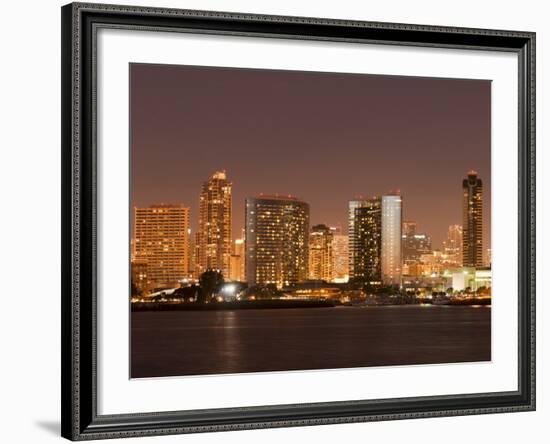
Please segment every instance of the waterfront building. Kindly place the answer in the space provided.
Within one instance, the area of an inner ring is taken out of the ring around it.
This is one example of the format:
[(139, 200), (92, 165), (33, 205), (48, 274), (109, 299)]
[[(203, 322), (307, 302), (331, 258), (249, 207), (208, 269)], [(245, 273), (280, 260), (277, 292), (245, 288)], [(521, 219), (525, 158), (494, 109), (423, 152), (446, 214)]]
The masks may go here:
[(229, 278), (231, 251), (232, 193), (232, 184), (228, 181), (225, 171), (217, 171), (203, 185), (200, 195), (199, 210), (199, 223), (196, 238), (196, 273), (197, 277), (209, 269), (219, 270), (225, 278)]
[(454, 291), (463, 291), (467, 289), (471, 291), (476, 291), (483, 287), (490, 290), (492, 285), (492, 276), (490, 268), (484, 267), (479, 268), (469, 267), (461, 267), (453, 270), (452, 269), (451, 276), (452, 287)]
[(347, 292), (344, 292), (339, 284), (326, 282), (321, 280), (310, 280), (296, 284), (283, 288), (284, 294), (293, 298), (304, 299), (340, 299), (344, 296), (347, 296)]
[(247, 198), (245, 202), (246, 258), (245, 262), (246, 274), (246, 279), (249, 285), (257, 285), (274, 284), (279, 288), (306, 280), (308, 276), (309, 212), (309, 204), (291, 196), (286, 197), (276, 196), (262, 196), (255, 198)]
[(230, 269), (229, 280), (235, 281), (244, 282), (246, 278), (245, 277), (245, 243), (244, 237), (239, 239), (235, 239), (233, 247), (233, 251), (231, 256)]
[(482, 181), (477, 176), (477, 172), (472, 170), (468, 172), (467, 178), (463, 180), (463, 249), (463, 258), (462, 262), (464, 267), (483, 267), (483, 214), (482, 210), (483, 194)]
[(178, 285), (179, 281), (189, 277), (189, 239), (188, 235), (189, 225), (189, 208), (179, 205), (167, 205), (161, 204), (143, 208), (134, 207), (134, 225), (133, 260), (136, 264), (140, 264), (135, 273), (147, 276), (147, 288), (167, 288)]
[(381, 239), (382, 248), (381, 251), (381, 271), (383, 284), (401, 286), (402, 264), (402, 198), (398, 192), (382, 196), (381, 203), (382, 220)]
[(333, 232), (333, 281), (335, 282), (344, 283), (349, 281), (349, 252), (348, 235), (342, 233), (341, 229), (336, 230), (332, 228)]
[(333, 252), (333, 232), (327, 225), (320, 224), (312, 227), (309, 238), (309, 279), (330, 282), (333, 280), (334, 273)]
[(434, 291), (438, 292), (447, 291), (451, 284), (448, 278), (442, 275), (425, 274), (417, 276), (407, 275), (403, 275), (402, 280), (402, 290), (408, 292), (413, 291), (420, 297), (431, 297), (431, 293)]
[(364, 281), (377, 286), (382, 283), (386, 285), (400, 285), (402, 269), (402, 199), (399, 193), (391, 193), (386, 195), (365, 200), (354, 200), (349, 202), (349, 256), (350, 278)]
[(354, 200), (349, 202), (349, 256), (350, 278), (361, 280), (377, 286), (382, 283), (386, 285), (400, 285), (402, 272), (402, 199), (400, 193), (393, 193), (365, 200)]
[(378, 196), (373, 198), (365, 200), (354, 200), (349, 202), (349, 226), (348, 230), (349, 242), (349, 269), (350, 279), (365, 281), (373, 285), (379, 285), (381, 282), (381, 252), (382, 244), (381, 239), (382, 221), (381, 200)]

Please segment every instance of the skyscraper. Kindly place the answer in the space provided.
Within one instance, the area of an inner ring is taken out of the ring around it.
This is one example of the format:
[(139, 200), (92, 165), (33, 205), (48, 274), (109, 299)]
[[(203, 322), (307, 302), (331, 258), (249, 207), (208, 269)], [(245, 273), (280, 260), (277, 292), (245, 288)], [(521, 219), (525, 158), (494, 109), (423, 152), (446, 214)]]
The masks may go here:
[(199, 211), (199, 224), (196, 236), (196, 248), (197, 254), (196, 275), (199, 276), (208, 269), (220, 270), (225, 278), (229, 277), (231, 251), (232, 189), (232, 185), (227, 179), (225, 171), (215, 173), (203, 184), (200, 196)]
[(151, 288), (166, 288), (177, 285), (179, 280), (188, 277), (189, 253), (188, 233), (189, 227), (189, 208), (179, 205), (153, 205), (146, 208), (134, 208), (134, 228), (133, 259), (136, 264), (140, 264), (141, 272), (146, 274)]
[(458, 266), (462, 266), (462, 259), (463, 237), (463, 229), (462, 225), (456, 224), (448, 226), (448, 232), (447, 237), (443, 244), (445, 254), (449, 262)]
[(318, 280), (323, 280), (330, 283), (333, 279), (334, 274), (333, 265), (333, 234), (331, 229), (327, 225), (320, 224), (312, 227), (309, 238), (309, 279)]
[(309, 208), (309, 204), (292, 197), (263, 196), (256, 198), (247, 198), (245, 203), (246, 245), (246, 278), (249, 285), (264, 284), (275, 284), (278, 288), (306, 280), (308, 276)]
[(402, 199), (399, 193), (390, 194), (382, 196), (382, 229), (381, 233), (382, 247), (381, 256), (382, 262), (381, 266), (382, 278), (383, 283), (387, 285), (401, 285), (402, 265)]
[(230, 270), (229, 279), (233, 281), (237, 281), (244, 282), (246, 278), (245, 277), (245, 249), (244, 232), (243, 234), (243, 238), (237, 239), (234, 240), (233, 251), (231, 257)]
[(347, 282), (349, 279), (349, 250), (348, 246), (349, 244), (348, 235), (342, 233), (342, 229), (331, 227), (333, 234), (333, 282)]
[(349, 228), (348, 232), (349, 238), (350, 278), (363, 280), (373, 284), (400, 285), (402, 270), (402, 197), (396, 193), (365, 200), (355, 200), (349, 202)]
[(463, 181), (463, 238), (462, 242), (463, 262), (464, 267), (483, 267), (483, 244), (482, 233), (483, 221), (482, 206), (483, 194), (482, 181), (477, 176), (477, 172), (471, 170)]
[(350, 279), (357, 279), (376, 284), (381, 284), (381, 231), (382, 223), (381, 202), (380, 198), (375, 197), (367, 200), (355, 200), (349, 202), (349, 226), (348, 230), (349, 242), (349, 271)]
[(417, 233), (417, 226), (416, 222), (408, 221), (404, 221), (402, 225), (402, 255), (403, 263), (410, 264), (417, 263), (420, 259), (421, 255), (430, 253), (432, 249), (431, 237), (424, 233)]
[(418, 261), (422, 255), (429, 254), (432, 250), (432, 244), (431, 237), (424, 233), (419, 233), (412, 235), (402, 235), (403, 242), (402, 243), (402, 254), (404, 262), (413, 263)]

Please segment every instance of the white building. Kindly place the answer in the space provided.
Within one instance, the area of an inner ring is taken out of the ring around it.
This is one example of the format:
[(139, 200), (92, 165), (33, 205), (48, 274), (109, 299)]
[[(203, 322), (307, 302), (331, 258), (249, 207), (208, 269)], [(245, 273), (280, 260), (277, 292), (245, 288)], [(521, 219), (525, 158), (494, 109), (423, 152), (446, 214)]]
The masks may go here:
[(387, 285), (401, 285), (402, 267), (402, 197), (397, 193), (393, 194), (382, 196), (381, 250), (381, 271), (383, 283)]
[(476, 291), (481, 287), (486, 287), (488, 288), (492, 286), (492, 276), (490, 268), (482, 268), (476, 269), (472, 267), (461, 267), (453, 270), (451, 274), (452, 282), (452, 287), (454, 291), (462, 291), (469, 287), (472, 291)]

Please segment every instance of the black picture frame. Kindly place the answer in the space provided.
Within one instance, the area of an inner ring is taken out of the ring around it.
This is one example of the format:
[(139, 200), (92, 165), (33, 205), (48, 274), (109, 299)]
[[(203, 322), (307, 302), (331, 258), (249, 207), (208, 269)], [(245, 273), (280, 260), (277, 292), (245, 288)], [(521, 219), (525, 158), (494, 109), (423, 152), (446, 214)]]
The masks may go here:
[[(535, 409), (535, 33), (312, 18), (275, 16), (79, 3), (62, 6), (62, 98), (62, 378), (62, 436), (71, 440), (78, 440), (324, 424), (526, 411)], [(518, 382), (518, 391), (456, 395), (317, 403), (132, 414), (97, 415), (96, 345), (96, 181), (97, 173), (96, 154), (95, 47), (96, 31), (101, 27), (154, 30), (333, 41), (513, 52), (517, 55), (519, 68), (519, 130), (518, 147), (519, 169), (519, 233)]]

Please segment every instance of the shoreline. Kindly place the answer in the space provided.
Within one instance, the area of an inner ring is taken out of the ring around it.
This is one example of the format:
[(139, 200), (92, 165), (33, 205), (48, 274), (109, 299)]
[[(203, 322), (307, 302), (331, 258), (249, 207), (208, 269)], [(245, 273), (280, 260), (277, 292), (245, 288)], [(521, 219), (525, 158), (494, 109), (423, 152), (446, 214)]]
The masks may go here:
[(303, 301), (281, 300), (267, 300), (263, 301), (249, 301), (227, 302), (202, 304), (198, 303), (131, 303), (131, 310), (136, 312), (145, 311), (209, 311), (232, 310), (263, 309), (307, 308), (332, 308), (337, 305), (330, 301)]
[(412, 304), (393, 304), (389, 303), (369, 304), (342, 304), (326, 300), (306, 301), (308, 300), (275, 300), (226, 302), (202, 304), (197, 303), (161, 302), (137, 302), (131, 303), (131, 312), (160, 311), (222, 311), (231, 310), (274, 309), (309, 308), (325, 308), (348, 307), (364, 308), (391, 307), (424, 307), (428, 306), (441, 307), (468, 307), (474, 306), (491, 307), (491, 300), (483, 299), (473, 299), (466, 301), (453, 301), (443, 304), (418, 303)]

